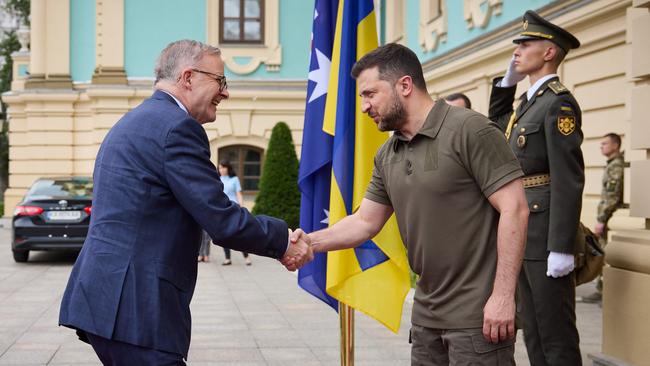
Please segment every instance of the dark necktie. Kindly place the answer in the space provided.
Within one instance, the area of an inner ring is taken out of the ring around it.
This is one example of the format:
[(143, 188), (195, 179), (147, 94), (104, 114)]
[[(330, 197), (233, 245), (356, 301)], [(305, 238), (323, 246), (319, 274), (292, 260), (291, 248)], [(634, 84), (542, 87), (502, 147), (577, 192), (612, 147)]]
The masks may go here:
[(521, 111), (526, 104), (527, 104), (528, 100), (527, 96), (527, 92), (524, 92), (520, 98), (520, 102), (517, 108), (517, 116), (519, 116)]

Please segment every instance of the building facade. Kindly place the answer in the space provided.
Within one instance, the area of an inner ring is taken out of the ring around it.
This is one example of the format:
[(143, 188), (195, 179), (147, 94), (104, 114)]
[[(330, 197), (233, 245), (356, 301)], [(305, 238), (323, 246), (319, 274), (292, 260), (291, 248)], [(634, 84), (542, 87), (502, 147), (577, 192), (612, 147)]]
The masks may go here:
[[(281, 120), (291, 127), (298, 154), (301, 149), (313, 0), (32, 0), (30, 52), (16, 53), (12, 90), (1, 97), (10, 107), (10, 188), (5, 192), (5, 216), (9, 216), (33, 180), (41, 176), (92, 175), (93, 160), (104, 135), (121, 116), (152, 93), (154, 58), (169, 41), (190, 37), (222, 48), (232, 98), (221, 105), (216, 122), (206, 125), (215, 163), (223, 156), (233, 161), (242, 178), (247, 204), (252, 204), (271, 128)], [(650, 182), (650, 0), (376, 0), (381, 43), (398, 42), (413, 48), (422, 61), (429, 92), (436, 98), (453, 92), (468, 94), (476, 111), (487, 114), (491, 80), (504, 73), (514, 47), (511, 41), (521, 26), (521, 14), (530, 9), (572, 32), (583, 44), (570, 52), (559, 70), (561, 81), (576, 97), (582, 108), (586, 176), (582, 219), (588, 226), (594, 226), (605, 158), (599, 153), (599, 139), (609, 131), (622, 134), (625, 157), (630, 166), (625, 172), (625, 201), (630, 207), (618, 210), (611, 221), (612, 245), (607, 249), (612, 267), (606, 271), (612, 282), (631, 283), (645, 290), (643, 299), (616, 292), (618, 286), (606, 286), (604, 314), (622, 309), (633, 313), (638, 310), (631, 304), (650, 302), (650, 195), (645, 185)], [(603, 353), (643, 365), (636, 358), (643, 350), (634, 344), (650, 344), (649, 334), (635, 331), (648, 322), (647, 309), (637, 312), (646, 316), (645, 324), (634, 317), (604, 319)], [(621, 334), (632, 333), (643, 342), (621, 342)], [(521, 83), (519, 93), (529, 86)]]
[(17, 55), (12, 91), (2, 96), (10, 111), (10, 169), (9, 188), (5, 193), (5, 215), (11, 215), (13, 208), (33, 181), (40, 176), (91, 175), (95, 156), (105, 134), (122, 115), (152, 94), (153, 70), (156, 57), (169, 42), (185, 38), (198, 40), (219, 46), (223, 53), (231, 98), (221, 106), (216, 122), (205, 125), (210, 140), (215, 164), (221, 157), (231, 160), (241, 179), (247, 203), (252, 204), (261, 171), (262, 160), (273, 126), (282, 120), (291, 127), (299, 152), (306, 91), (306, 73), (308, 69), (312, 2), (299, 0), (262, 0), (254, 1), (188, 0), (181, 3), (173, 0), (31, 0), (31, 52)]

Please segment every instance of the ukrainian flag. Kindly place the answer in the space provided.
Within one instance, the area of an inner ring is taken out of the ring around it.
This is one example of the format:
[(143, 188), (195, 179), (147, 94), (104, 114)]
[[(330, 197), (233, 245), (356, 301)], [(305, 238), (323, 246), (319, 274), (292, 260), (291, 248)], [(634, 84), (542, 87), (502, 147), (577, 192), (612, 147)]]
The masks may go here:
[[(315, 126), (312, 120), (308, 121), (315, 86), (310, 94), (309, 85), (299, 182), (303, 194), (302, 211), (310, 207), (309, 199), (315, 197), (314, 182), (315, 174), (303, 174), (309, 172), (320, 172), (323, 180), (323, 168), (332, 166), (329, 178), (329, 218), (327, 222), (330, 226), (358, 209), (371, 177), (374, 156), (377, 150), (388, 137), (387, 133), (379, 132), (375, 124), (368, 116), (361, 113), (360, 98), (356, 90), (356, 82), (349, 74), (355, 62), (378, 45), (374, 8), (372, 0), (349, 0), (331, 1), (317, 0), (312, 49), (318, 39), (316, 20), (320, 16), (319, 7), (329, 2), (329, 9), (333, 9), (332, 2), (338, 3), (329, 74), (322, 122), (319, 133), (329, 136), (331, 145), (318, 147), (331, 154), (329, 160), (316, 169), (305, 166), (310, 161), (308, 144), (312, 143), (308, 136), (317, 134), (306, 131)], [(394, 214), (377, 236), (356, 248), (328, 253), (326, 259), (319, 264), (327, 269), (325, 274), (314, 270), (319, 262), (302, 270), (298, 279), (310, 278), (307, 282), (316, 283), (318, 278), (325, 277), (325, 293), (340, 301), (373, 317), (395, 332), (399, 329), (404, 298), (409, 289), (409, 274), (404, 245), (401, 241)], [(301, 226), (308, 212), (314, 213), (314, 209), (301, 212)], [(302, 186), (308, 182), (312, 183), (311, 190)], [(299, 280), (300, 285), (313, 293)], [(303, 277), (303, 270), (310, 275)]]

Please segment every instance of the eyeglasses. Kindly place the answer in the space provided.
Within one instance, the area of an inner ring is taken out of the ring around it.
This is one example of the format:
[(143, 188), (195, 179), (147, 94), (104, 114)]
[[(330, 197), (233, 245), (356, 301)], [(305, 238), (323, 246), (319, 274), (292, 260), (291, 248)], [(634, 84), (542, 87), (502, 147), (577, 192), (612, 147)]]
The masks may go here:
[(218, 82), (220, 87), (219, 92), (223, 92), (223, 91), (227, 90), (228, 87), (225, 75), (221, 75), (193, 68), (192, 67), (192, 71), (198, 72), (206, 75), (212, 79)]

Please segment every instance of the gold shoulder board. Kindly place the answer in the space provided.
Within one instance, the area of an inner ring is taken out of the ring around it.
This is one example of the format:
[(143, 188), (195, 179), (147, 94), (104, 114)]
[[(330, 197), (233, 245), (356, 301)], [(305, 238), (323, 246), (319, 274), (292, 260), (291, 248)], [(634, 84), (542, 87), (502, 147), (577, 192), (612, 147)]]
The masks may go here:
[(568, 89), (558, 81), (556, 80), (557, 81), (552, 81), (552, 82), (548, 84), (549, 88), (556, 94), (562, 94), (568, 92)]

